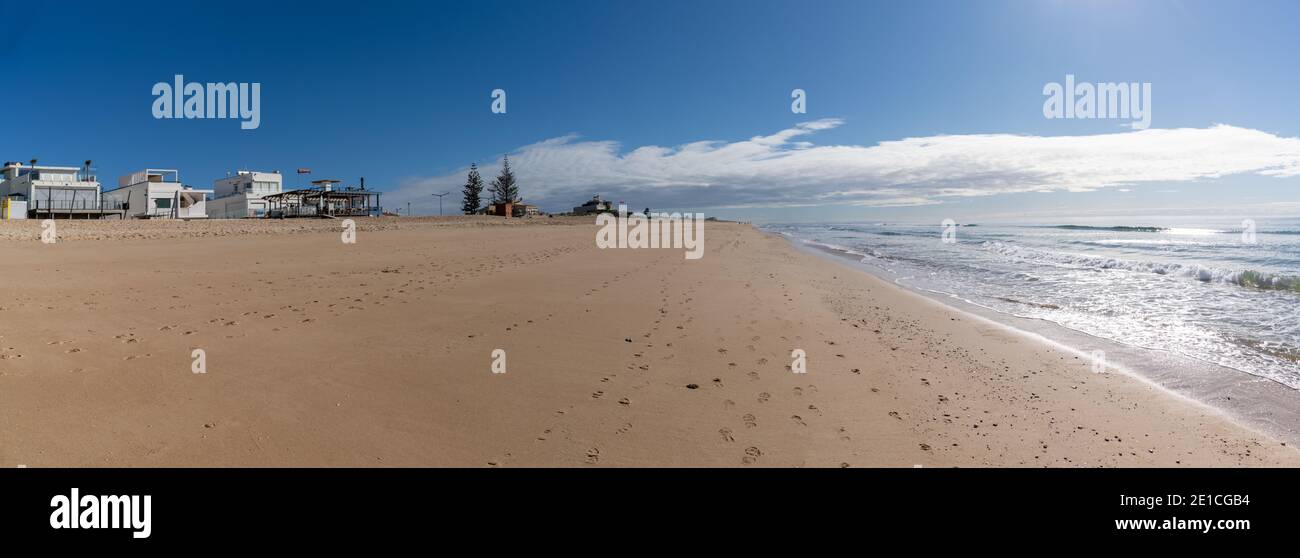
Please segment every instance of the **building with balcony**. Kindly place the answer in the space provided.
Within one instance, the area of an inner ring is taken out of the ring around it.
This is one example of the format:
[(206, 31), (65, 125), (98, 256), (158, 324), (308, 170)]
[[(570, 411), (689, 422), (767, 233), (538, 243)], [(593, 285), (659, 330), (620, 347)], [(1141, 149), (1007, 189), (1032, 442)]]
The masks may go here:
[(114, 202), (102, 197), (100, 185), (88, 161), (81, 167), (49, 166), (37, 165), (34, 159), (29, 166), (16, 162), (6, 162), (0, 170), (0, 199), (8, 200), (13, 204), (26, 201), (26, 215), (32, 218), (78, 218), (95, 219), (122, 216), (122, 208)]
[(103, 193), (104, 199), (120, 205), (126, 216), (133, 218), (160, 218), (199, 219), (206, 218), (206, 203), (208, 195), (214, 190), (199, 190), (182, 184), (179, 178), (179, 171), (172, 169), (147, 169), (118, 178), (118, 188)]

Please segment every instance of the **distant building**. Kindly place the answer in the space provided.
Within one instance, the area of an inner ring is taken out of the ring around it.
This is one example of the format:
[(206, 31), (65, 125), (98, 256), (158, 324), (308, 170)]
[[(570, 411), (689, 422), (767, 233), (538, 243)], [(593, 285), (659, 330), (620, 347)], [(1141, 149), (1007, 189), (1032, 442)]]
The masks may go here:
[(520, 202), (506, 203), (492, 202), (476, 213), (481, 214), (499, 216), (522, 217), (531, 217), (540, 215), (541, 212), (539, 206), (527, 204)]
[(509, 202), (491, 202), (484, 208), (484, 214), (488, 215), (508, 217), (514, 216), (513, 203)]
[(0, 172), (0, 198), (10, 200), (11, 210), (15, 209), (15, 202), (26, 201), (26, 215), (35, 218), (55, 218), (59, 217), (96, 219), (108, 216), (121, 216), (121, 207), (102, 197), (100, 185), (88, 162), (82, 167), (44, 166), (35, 165), (27, 166), (17, 162), (6, 162)]
[(540, 214), (540, 208), (535, 205), (520, 203), (513, 204), (513, 215), (516, 217), (532, 217)]
[(207, 218), (206, 207), (207, 196), (214, 190), (200, 190), (181, 184), (179, 177), (179, 171), (172, 169), (147, 169), (118, 178), (118, 188), (103, 193), (105, 199), (121, 205), (127, 217), (138, 218), (163, 218), (198, 219)]
[(210, 218), (228, 219), (265, 217), (269, 202), (263, 199), (265, 196), (283, 193), (283, 180), (279, 172), (238, 171), (236, 175), (214, 181), (214, 194), (207, 204), (207, 213)]
[(575, 207), (572, 212), (575, 215), (586, 215), (613, 211), (612, 203), (602, 200), (599, 195), (595, 195), (592, 199), (580, 206)]

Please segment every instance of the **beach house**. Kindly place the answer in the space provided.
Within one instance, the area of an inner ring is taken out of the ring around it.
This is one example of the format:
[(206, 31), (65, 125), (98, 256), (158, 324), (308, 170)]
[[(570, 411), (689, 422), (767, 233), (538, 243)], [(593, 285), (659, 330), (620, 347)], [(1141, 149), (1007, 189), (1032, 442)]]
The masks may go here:
[(179, 178), (179, 171), (172, 169), (146, 169), (119, 178), (118, 188), (102, 193), (105, 199), (121, 205), (126, 216), (134, 218), (174, 218), (185, 219), (206, 218), (206, 199), (213, 190), (199, 190), (182, 184)]
[(265, 172), (240, 170), (235, 175), (214, 181), (214, 195), (207, 203), (207, 213), (210, 218), (228, 219), (265, 217), (268, 206), (268, 202), (263, 197), (283, 193), (283, 180), (279, 171)]
[[(112, 201), (102, 197), (100, 185), (88, 160), (82, 167), (64, 166), (41, 166), (33, 159), (28, 167), (18, 162), (6, 162), (0, 172), (0, 196), (10, 208), (22, 207), (25, 201), (25, 216), (33, 218), (79, 218), (96, 219), (111, 216), (121, 217), (121, 206)], [(11, 218), (20, 217), (11, 214)]]

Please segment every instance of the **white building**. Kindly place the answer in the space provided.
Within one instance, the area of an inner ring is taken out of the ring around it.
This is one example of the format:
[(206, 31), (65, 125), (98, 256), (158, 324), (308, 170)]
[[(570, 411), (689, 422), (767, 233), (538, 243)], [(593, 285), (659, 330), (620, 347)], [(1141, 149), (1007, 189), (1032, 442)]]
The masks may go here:
[(208, 196), (213, 190), (198, 190), (182, 184), (179, 179), (179, 172), (173, 169), (147, 169), (119, 178), (118, 188), (102, 193), (105, 199), (121, 204), (127, 216), (137, 218), (177, 218), (184, 219), (207, 218), (206, 205)]
[(26, 214), (36, 218), (101, 218), (107, 215), (120, 215), (120, 207), (108, 200), (102, 199), (100, 185), (88, 162), (82, 167), (42, 166), (34, 165), (28, 166), (15, 162), (6, 162), (0, 172), (0, 199), (9, 200), (12, 209), (20, 202), (26, 202)]
[(208, 201), (207, 210), (210, 218), (240, 218), (265, 217), (268, 203), (261, 198), (268, 195), (277, 194), (283, 191), (282, 177), (278, 170), (270, 173), (253, 171), (238, 171), (236, 175), (215, 181), (213, 198)]

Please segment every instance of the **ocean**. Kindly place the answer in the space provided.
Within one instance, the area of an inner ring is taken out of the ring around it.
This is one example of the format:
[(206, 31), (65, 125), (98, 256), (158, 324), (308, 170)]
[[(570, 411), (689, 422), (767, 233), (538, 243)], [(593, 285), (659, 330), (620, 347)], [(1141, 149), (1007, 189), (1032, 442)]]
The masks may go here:
[[(787, 236), (797, 243), (852, 256), (866, 270), (895, 283), (956, 304), (979, 308), (983, 315), (1024, 329), (1026, 324), (1050, 324), (1149, 356), (1167, 368), (1158, 375), (1164, 383), (1176, 382), (1186, 362), (1202, 363), (1223, 386), (1263, 379), (1293, 390), (1300, 389), (1300, 218), (1256, 219), (1253, 228), (1240, 219), (1185, 217), (1126, 218), (1086, 223), (997, 224), (965, 223), (951, 228), (938, 224), (858, 223), (765, 225), (761, 228)], [(1171, 366), (1169, 355), (1180, 357)]]

